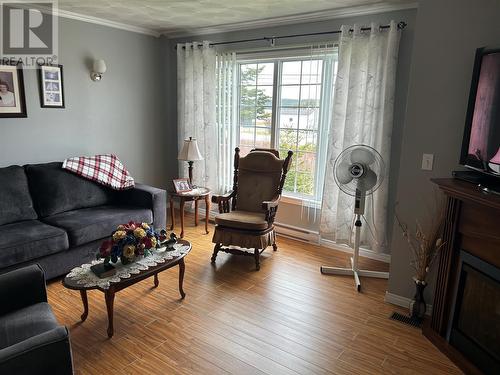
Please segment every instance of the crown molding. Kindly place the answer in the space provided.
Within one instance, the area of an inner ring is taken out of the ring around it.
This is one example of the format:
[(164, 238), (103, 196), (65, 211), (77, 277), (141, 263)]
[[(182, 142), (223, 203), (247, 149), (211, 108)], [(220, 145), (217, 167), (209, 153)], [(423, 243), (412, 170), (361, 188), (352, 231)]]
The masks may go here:
[(150, 29), (118, 22), (96, 17), (81, 14), (63, 10), (59, 8), (54, 14), (58, 16), (58, 17), (77, 20), (89, 23), (96, 24), (118, 29), (129, 31), (137, 33), (144, 34), (156, 37), (160, 37), (161, 33), (157, 31)]
[(205, 27), (187, 29), (180, 31), (173, 29), (163, 29), (160, 34), (170, 39), (183, 37), (204, 35), (221, 33), (234, 31), (272, 27), (291, 24), (314, 22), (342, 18), (362, 16), (402, 10), (414, 9), (418, 9), (418, 2), (404, 4), (384, 3), (337, 9), (332, 9), (314, 12), (298, 14), (280, 17), (267, 18), (258, 20), (248, 21)]
[[(136, 33), (144, 34), (156, 37), (160, 37), (161, 33), (157, 31), (150, 29), (113, 21), (101, 18), (68, 11), (63, 10), (59, 8), (54, 9), (41, 6), (40, 9), (43, 13), (53, 14), (55, 16), (59, 18), (64, 18), (76, 20), (89, 23), (101, 25), (109, 27), (128, 31)], [(24, 6), (22, 3), (17, 6), (22, 7), (29, 7), (28, 5)]]

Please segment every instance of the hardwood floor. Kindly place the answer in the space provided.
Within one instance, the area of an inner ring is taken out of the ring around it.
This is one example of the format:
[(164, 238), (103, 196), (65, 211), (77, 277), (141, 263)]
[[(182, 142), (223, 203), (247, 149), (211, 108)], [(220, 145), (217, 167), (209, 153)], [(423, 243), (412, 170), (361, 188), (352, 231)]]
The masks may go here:
[[(219, 253), (215, 268), (210, 263), (212, 226), (210, 234), (204, 235), (203, 225), (194, 228), (188, 218), (185, 238), (193, 243), (193, 250), (186, 258), (184, 289), (188, 296), (180, 301), (177, 286), (178, 268), (159, 273), (160, 286), (152, 290), (153, 278), (146, 280), (116, 294), (115, 303), (115, 336), (109, 340), (106, 335), (107, 319), (103, 293), (96, 291), (89, 291), (89, 317), (81, 324), (82, 305), (79, 293), (64, 288), (59, 279), (48, 285), (49, 300), (59, 321), (70, 329), (76, 374), (367, 374), (461, 374), (459, 370), (416, 329), (390, 320), (389, 315), (398, 308), (383, 302), (387, 280), (362, 279), (363, 292), (358, 294), (354, 289), (352, 278), (320, 275), (319, 265), (347, 265), (348, 257), (344, 253), (280, 237), (278, 242), (279, 250), (274, 253), (271, 248), (263, 253), (260, 272), (255, 272), (253, 258)], [(362, 266), (382, 270), (388, 265), (362, 258)]]

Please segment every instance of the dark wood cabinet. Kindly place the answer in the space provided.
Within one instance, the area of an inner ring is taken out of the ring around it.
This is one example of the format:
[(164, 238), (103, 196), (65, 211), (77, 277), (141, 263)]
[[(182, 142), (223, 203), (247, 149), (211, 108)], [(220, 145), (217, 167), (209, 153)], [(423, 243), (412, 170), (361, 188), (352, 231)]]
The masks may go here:
[[(500, 196), (492, 194), (486, 194), (479, 190), (476, 185), (455, 179), (433, 179), (446, 196), (446, 219), (444, 233), (444, 245), (439, 256), (436, 285), (431, 319), (426, 322), (423, 331), (424, 335), (432, 342), (466, 373), (471, 374), (482, 374), (485, 368), (476, 356), (472, 356), (469, 352), (450, 340), (453, 336), (452, 331), (457, 324), (457, 317), (458, 301), (461, 304), (464, 287), (463, 283), (464, 259), (477, 258), (476, 263), (484, 264), (497, 275), (500, 268)], [(492, 314), (492, 330), (498, 323), (498, 315)], [(498, 283), (492, 283), (493, 296), (498, 292)], [(499, 305), (500, 301), (488, 301)], [(469, 311), (463, 307), (462, 310)]]

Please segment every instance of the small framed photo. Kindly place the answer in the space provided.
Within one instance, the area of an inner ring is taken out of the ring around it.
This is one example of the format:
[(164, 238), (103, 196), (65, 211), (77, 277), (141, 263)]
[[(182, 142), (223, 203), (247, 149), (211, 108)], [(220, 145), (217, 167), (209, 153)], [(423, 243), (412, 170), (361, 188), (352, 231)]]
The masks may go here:
[(175, 179), (174, 178), (173, 183), (176, 193), (181, 193), (188, 192), (192, 190), (192, 188), (189, 182), (189, 179), (187, 178), (178, 178), (180, 179)]
[(41, 107), (44, 108), (65, 108), (64, 98), (63, 77), (63, 65), (40, 65), (38, 69)]
[(0, 118), (20, 118), (27, 117), (25, 94), (24, 86), (23, 71), (21, 63), (16, 65), (0, 65)]

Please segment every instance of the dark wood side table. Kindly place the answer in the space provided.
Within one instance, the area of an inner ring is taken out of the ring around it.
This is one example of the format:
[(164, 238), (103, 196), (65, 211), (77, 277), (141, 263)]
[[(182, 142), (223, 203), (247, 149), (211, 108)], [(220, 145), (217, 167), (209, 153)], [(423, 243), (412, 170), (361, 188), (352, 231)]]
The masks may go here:
[(125, 278), (115, 283), (111, 283), (108, 289), (104, 289), (97, 286), (89, 287), (79, 284), (77, 280), (70, 278), (66, 276), (62, 282), (65, 288), (75, 290), (79, 290), (82, 300), (84, 311), (81, 317), (82, 322), (85, 321), (88, 315), (88, 304), (87, 291), (95, 289), (99, 290), (104, 293), (107, 310), (108, 320), (107, 334), (110, 339), (114, 333), (113, 317), (114, 315), (114, 303), (115, 293), (149, 277), (154, 277), (154, 283), (155, 289), (159, 284), (158, 273), (178, 265), (179, 267), (179, 292), (183, 300), (186, 294), (183, 289), (183, 282), (185, 270), (185, 266), (184, 257), (191, 251), (191, 245), (188, 241), (180, 240), (176, 243), (190, 247), (188, 251), (181, 255), (152, 267), (137, 274), (132, 274), (130, 278)]
[(202, 187), (198, 187), (189, 192), (181, 193), (177, 193), (174, 191), (168, 191), (170, 208), (171, 220), (171, 225), (170, 230), (172, 231), (175, 225), (174, 204), (174, 198), (178, 198), (180, 202), (180, 215), (181, 229), (180, 238), (183, 238), (184, 234), (184, 210), (185, 202), (194, 201), (195, 203), (195, 215), (194, 219), (195, 223), (195, 226), (198, 226), (198, 206), (199, 200), (203, 199), (205, 202), (206, 213), (205, 214), (205, 231), (208, 235), (208, 226), (210, 207), (210, 189)]

